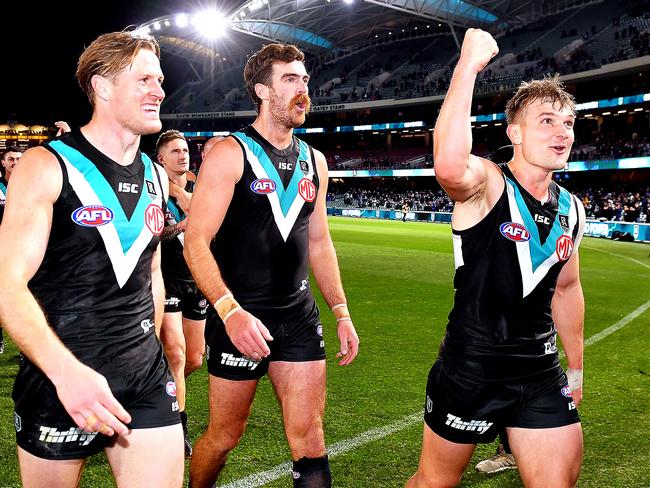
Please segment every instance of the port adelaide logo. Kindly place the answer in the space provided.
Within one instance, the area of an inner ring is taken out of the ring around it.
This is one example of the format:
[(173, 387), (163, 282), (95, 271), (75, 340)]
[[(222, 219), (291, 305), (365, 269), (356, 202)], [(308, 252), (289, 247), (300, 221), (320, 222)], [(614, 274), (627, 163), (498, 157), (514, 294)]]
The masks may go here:
[(514, 222), (506, 222), (501, 225), (499, 229), (502, 235), (509, 240), (516, 242), (524, 242), (529, 241), (531, 236), (529, 231), (521, 224)]
[(272, 193), (276, 191), (276, 183), (272, 179), (266, 178), (257, 179), (250, 184), (250, 188), (254, 193), (263, 195)]
[(78, 208), (72, 212), (71, 217), (76, 224), (85, 227), (97, 227), (105, 225), (113, 221), (114, 217), (113, 211), (107, 207), (99, 205), (91, 205)]

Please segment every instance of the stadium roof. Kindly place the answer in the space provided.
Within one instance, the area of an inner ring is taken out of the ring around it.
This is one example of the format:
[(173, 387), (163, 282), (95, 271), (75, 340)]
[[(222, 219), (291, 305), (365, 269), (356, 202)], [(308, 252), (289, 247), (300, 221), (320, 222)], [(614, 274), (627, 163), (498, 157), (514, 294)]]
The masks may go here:
[(200, 13), (175, 13), (150, 20), (138, 27), (148, 31), (159, 39), (163, 48), (186, 59), (203, 62), (208, 58), (220, 61), (237, 61), (259, 47), (260, 40), (293, 43), (305, 51), (321, 58), (356, 50), (382, 37), (405, 30), (428, 29), (438, 32), (452, 32), (458, 43), (460, 36), (455, 32), (470, 27), (480, 27), (493, 33), (512, 27), (521, 26), (545, 15), (604, 1), (600, 0), (547, 0), (543, 3), (536, 0), (250, 0), (243, 2), (235, 0), (230, 7), (219, 13), (214, 9)]

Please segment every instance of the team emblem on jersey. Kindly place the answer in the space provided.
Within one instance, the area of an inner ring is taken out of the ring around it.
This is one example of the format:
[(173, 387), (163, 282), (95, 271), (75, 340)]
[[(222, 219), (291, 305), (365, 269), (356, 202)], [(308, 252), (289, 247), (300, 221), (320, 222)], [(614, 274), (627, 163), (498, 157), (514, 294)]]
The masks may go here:
[(90, 205), (82, 207), (76, 209), (71, 215), (72, 220), (78, 225), (86, 227), (97, 227), (105, 225), (111, 222), (114, 217), (113, 211), (107, 207), (99, 205)]
[(159, 206), (154, 204), (150, 204), (145, 211), (145, 222), (150, 231), (155, 235), (160, 235), (164, 227), (165, 217), (162, 210)]
[(568, 215), (563, 214), (559, 214), (558, 218), (561, 228), (566, 231), (569, 229)]
[(573, 241), (570, 236), (566, 235), (562, 235), (557, 239), (556, 244), (556, 251), (557, 255), (560, 260), (565, 261), (571, 257), (574, 246)]
[(299, 165), (300, 169), (304, 174), (308, 174), (309, 172), (309, 165), (308, 161), (304, 160), (299, 160)]
[(152, 181), (148, 180), (145, 179), (145, 182), (148, 194), (152, 197), (152, 200), (157, 195), (154, 183)]
[(276, 191), (276, 183), (272, 179), (266, 178), (257, 179), (251, 183), (250, 187), (253, 192), (259, 194), (268, 194), (272, 193)]
[(166, 383), (166, 393), (170, 396), (176, 396), (176, 386), (174, 381), (170, 381)]
[(531, 236), (529, 231), (521, 224), (514, 222), (506, 222), (500, 225), (500, 231), (503, 236), (508, 239), (515, 242), (524, 242), (529, 241)]
[(314, 201), (316, 197), (316, 193), (317, 193), (315, 184), (311, 180), (304, 178), (300, 180), (298, 186), (298, 190), (300, 195), (305, 201), (310, 202)]
[(570, 387), (567, 385), (561, 388), (561, 393), (564, 397), (571, 398), (572, 398), (572, 393)]

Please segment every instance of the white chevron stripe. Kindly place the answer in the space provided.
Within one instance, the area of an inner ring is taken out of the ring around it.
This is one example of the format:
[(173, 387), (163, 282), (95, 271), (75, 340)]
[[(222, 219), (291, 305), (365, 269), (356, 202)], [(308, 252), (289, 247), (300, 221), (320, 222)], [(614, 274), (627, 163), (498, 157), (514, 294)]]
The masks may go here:
[[(119, 287), (123, 287), (131, 275), (142, 253), (151, 241), (153, 235), (147, 226), (143, 225), (142, 231), (128, 251), (124, 254), (119, 236), (115, 226), (113, 222), (97, 227), (112, 265)], [(95, 205), (105, 206), (89, 183), (78, 169), (59, 153), (66, 167), (70, 184), (84, 206)], [(154, 180), (158, 193), (153, 202), (162, 208), (162, 190)], [(156, 171), (155, 166), (152, 162), (152, 170)]]

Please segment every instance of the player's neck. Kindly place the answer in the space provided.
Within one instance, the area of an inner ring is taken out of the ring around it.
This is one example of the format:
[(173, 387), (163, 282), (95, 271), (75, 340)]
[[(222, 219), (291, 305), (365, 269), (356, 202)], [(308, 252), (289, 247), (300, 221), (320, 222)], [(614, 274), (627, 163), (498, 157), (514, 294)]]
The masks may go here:
[(168, 173), (168, 176), (169, 180), (184, 190), (187, 184), (187, 179), (186, 172), (181, 173), (183, 174), (172, 173)]
[(548, 200), (549, 188), (552, 177), (552, 172), (528, 163), (522, 158), (515, 157), (508, 165), (509, 169), (517, 180), (526, 190), (533, 197), (543, 203)]
[(277, 149), (286, 149), (292, 143), (293, 129), (278, 126), (269, 115), (260, 114), (252, 125), (259, 134), (267, 141)]
[(96, 149), (117, 163), (124, 166), (130, 165), (134, 160), (140, 145), (140, 136), (129, 131), (115, 122), (100, 120), (98, 116), (94, 114), (90, 122), (80, 128), (82, 134)]

